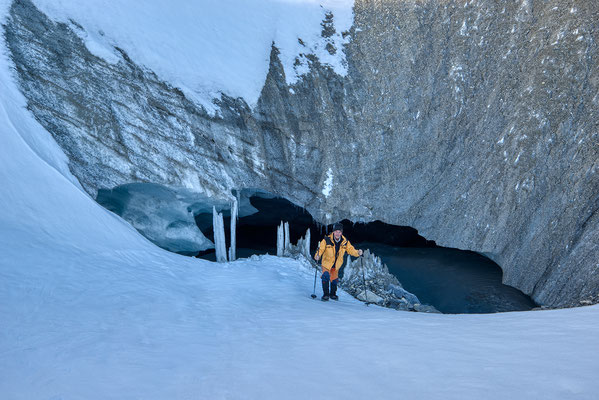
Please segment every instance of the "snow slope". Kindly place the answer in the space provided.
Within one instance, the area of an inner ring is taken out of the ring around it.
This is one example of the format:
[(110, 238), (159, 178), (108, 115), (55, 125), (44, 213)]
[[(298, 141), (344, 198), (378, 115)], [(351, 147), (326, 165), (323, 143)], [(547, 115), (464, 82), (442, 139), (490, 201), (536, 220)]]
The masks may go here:
[[(5, 399), (311, 399), (596, 399), (599, 394), (599, 307), (490, 315), (440, 315), (399, 312), (361, 304), (342, 292), (338, 303), (310, 300), (314, 274), (303, 262), (269, 256), (222, 265), (180, 256), (159, 249), (138, 234), (131, 226), (93, 202), (68, 172), (64, 155), (44, 130), (30, 116), (12, 78), (5, 50), (1, 53), (0, 66), (0, 398)], [(0, 12), (8, 1), (0, 0)]]

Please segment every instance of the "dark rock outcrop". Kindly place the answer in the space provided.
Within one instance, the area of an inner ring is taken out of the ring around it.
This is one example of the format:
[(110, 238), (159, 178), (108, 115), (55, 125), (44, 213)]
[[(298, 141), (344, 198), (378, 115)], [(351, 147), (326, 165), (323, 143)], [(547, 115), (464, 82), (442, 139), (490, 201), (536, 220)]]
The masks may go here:
[[(599, 5), (596, 1), (530, 0), (515, 2), (444, 0), (402, 1), (356, 0), (351, 40), (344, 50), (348, 64), (348, 75), (342, 78), (309, 54), (311, 72), (289, 90), (274, 46), (269, 71), (257, 108), (251, 110), (242, 100), (221, 96), (219, 114), (214, 118), (151, 72), (139, 67), (122, 52), (122, 60), (115, 65), (91, 55), (70, 26), (50, 21), (27, 0), (14, 2), (4, 32), (29, 109), (69, 155), (71, 170), (89, 193), (133, 182), (150, 182), (173, 187), (185, 187), (223, 198), (234, 188), (262, 188), (306, 207), (317, 220), (328, 222), (344, 218), (412, 226), (439, 245), (475, 250), (492, 258), (504, 271), (504, 282), (530, 294), (539, 304), (570, 307), (599, 293), (599, 177), (599, 66)], [(332, 182), (331, 191), (323, 191), (326, 181)]]

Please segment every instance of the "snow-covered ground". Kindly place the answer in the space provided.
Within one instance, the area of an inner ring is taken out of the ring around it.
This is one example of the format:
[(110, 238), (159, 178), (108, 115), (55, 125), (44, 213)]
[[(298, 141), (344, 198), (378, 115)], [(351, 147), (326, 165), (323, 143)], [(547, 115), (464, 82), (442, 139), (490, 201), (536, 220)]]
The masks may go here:
[[(268, 256), (221, 265), (162, 251), (138, 234), (132, 227), (94, 202), (69, 174), (64, 155), (46, 131), (34, 121), (14, 83), (3, 42), (0, 69), (0, 399), (64, 399), (502, 399), (595, 399), (599, 397), (599, 306), (565, 310), (484, 315), (440, 315), (402, 312), (364, 305), (342, 292), (339, 302), (324, 303), (310, 299), (314, 273), (302, 262)], [(8, 0), (0, 0), (3, 13)]]

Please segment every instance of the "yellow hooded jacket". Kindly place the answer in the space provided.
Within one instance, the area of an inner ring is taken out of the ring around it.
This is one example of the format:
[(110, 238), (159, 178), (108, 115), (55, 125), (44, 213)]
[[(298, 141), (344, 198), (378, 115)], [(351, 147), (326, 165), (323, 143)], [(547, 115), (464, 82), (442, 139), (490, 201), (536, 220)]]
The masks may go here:
[(335, 253), (335, 247), (333, 233), (325, 237), (319, 244), (317, 253), (321, 258), (322, 272), (329, 272), (331, 281), (332, 281), (338, 278), (338, 273), (339, 269), (343, 263), (345, 254), (348, 253), (355, 257), (359, 257), (359, 253), (344, 236), (341, 236), (338, 254)]

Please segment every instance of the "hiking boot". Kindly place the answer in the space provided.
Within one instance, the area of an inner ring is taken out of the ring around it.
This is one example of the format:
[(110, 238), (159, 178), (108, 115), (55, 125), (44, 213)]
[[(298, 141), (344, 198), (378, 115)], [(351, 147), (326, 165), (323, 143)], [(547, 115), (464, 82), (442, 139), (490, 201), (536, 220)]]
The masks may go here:
[(327, 301), (329, 300), (329, 296), (325, 294), (325, 296), (324, 294), (321, 298), (322, 301)]
[(336, 284), (331, 282), (330, 289), (330, 298), (334, 300), (338, 300), (338, 296), (336, 294), (337, 289), (337, 285)]

